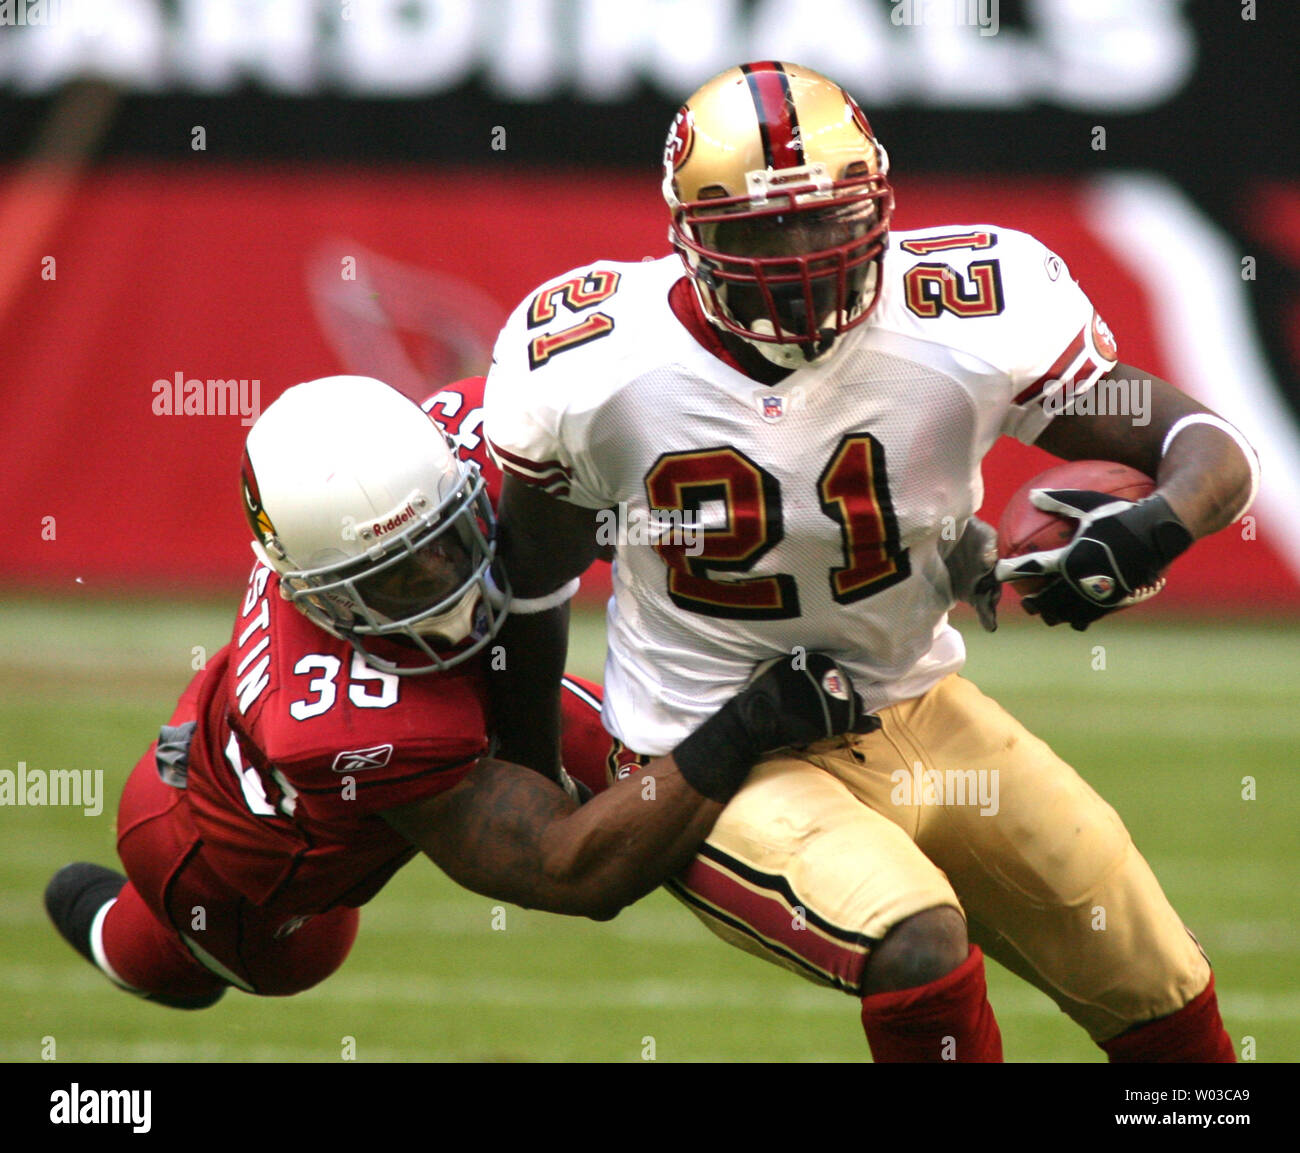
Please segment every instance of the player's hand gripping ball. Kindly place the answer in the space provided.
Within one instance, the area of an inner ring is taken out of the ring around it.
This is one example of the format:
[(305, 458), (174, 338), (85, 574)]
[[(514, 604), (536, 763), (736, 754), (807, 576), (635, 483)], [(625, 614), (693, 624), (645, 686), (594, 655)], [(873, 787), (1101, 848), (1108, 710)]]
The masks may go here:
[(1192, 536), (1161, 496), (1153, 495), (1156, 483), (1141, 472), (1113, 461), (1076, 461), (1057, 466), (1028, 481), (1010, 499), (999, 522), (997, 580), (1013, 582), (1026, 610), (1052, 625), (1067, 622), (1080, 631), (1105, 614), (1150, 599), (1164, 587), (1163, 569), (1192, 543)]

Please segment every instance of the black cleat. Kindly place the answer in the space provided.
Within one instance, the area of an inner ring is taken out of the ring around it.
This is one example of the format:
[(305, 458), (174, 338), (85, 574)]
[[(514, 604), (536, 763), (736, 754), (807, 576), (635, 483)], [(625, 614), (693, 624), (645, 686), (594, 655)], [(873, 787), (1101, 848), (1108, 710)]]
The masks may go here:
[[(117, 897), (127, 880), (124, 875), (102, 866), (88, 863), (74, 863), (59, 869), (47, 886), (44, 897), (46, 911), (63, 938), (84, 958), (102, 972), (94, 957), (90, 938), (91, 928), (97, 915), (106, 904)], [(224, 987), (211, 994), (198, 997), (172, 997), (129, 990), (146, 1000), (178, 1009), (203, 1009), (215, 1004), (225, 993)]]

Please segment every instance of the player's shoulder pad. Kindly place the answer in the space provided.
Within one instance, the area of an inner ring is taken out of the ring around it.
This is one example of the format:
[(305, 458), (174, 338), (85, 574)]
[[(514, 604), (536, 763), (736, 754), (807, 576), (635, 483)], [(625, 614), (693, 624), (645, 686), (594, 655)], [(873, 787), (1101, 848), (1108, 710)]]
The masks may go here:
[(1091, 316), (1092, 308), (1062, 258), (1029, 233), (991, 223), (946, 225), (892, 233), (885, 265), (885, 292), (880, 324), (948, 345), (1003, 372), (1013, 371), (1025, 346), (1058, 342), (1062, 331), (1077, 332)]
[[(1048, 284), (1070, 280), (1069, 272), (1062, 259), (1029, 233), (991, 223), (941, 225), (923, 229), (891, 232), (889, 253), (886, 262), (887, 272), (896, 282), (905, 279), (911, 270), (946, 267), (963, 271), (995, 260), (1001, 278), (1014, 277), (1016, 281), (1030, 284), (1038, 280)], [(912, 279), (925, 279), (920, 273), (912, 273)]]
[(636, 262), (595, 261), (551, 278), (527, 295), (513, 311), (498, 337), (488, 378), (487, 401), (490, 411), (503, 389), (519, 391), (518, 402), (548, 398), (550, 408), (589, 407), (648, 369), (662, 354), (663, 321), (669, 320), (668, 290), (682, 274), (680, 259), (675, 256)]

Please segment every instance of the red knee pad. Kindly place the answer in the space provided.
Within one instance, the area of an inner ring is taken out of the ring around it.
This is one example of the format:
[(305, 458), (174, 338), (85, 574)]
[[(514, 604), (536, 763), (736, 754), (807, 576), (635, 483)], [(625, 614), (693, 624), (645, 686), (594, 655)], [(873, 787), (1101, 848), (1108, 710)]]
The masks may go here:
[(1003, 1061), (1000, 1032), (987, 997), (982, 951), (972, 945), (965, 962), (935, 982), (909, 989), (873, 994), (862, 998), (862, 1021), (875, 1062), (994, 1063)]
[(1210, 982), (1200, 994), (1180, 1010), (1171, 1015), (1139, 1025), (1099, 1045), (1112, 1063), (1236, 1063), (1236, 1053), (1222, 1022), (1216, 996), (1214, 978), (1211, 972)]

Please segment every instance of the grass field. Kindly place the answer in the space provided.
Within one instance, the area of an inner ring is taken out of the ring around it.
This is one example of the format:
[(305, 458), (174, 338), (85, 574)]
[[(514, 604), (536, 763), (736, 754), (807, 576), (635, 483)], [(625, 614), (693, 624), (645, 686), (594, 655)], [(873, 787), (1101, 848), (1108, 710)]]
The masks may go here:
[[(39, 1061), (44, 1037), (54, 1037), (59, 1061), (337, 1061), (349, 1037), (358, 1060), (642, 1060), (651, 1048), (658, 1061), (863, 1061), (868, 1059), (854, 999), (810, 985), (722, 945), (669, 896), (658, 892), (604, 925), (507, 908), (504, 930), (494, 928), (494, 902), (458, 889), (425, 862), (415, 861), (363, 912), (359, 942), (340, 974), (298, 998), (271, 1002), (233, 993), (209, 1013), (182, 1014), (145, 1004), (114, 990), (57, 937), (40, 907), (43, 887), (55, 868), (75, 858), (114, 864), (113, 817), (122, 783), (188, 678), (197, 645), (212, 653), (228, 635), (233, 606), (116, 602), (80, 604), (11, 600), (0, 619), (0, 769), (103, 768), (106, 798), (100, 817), (61, 807), (0, 808), (0, 1060)], [(1260, 1062), (1300, 1059), (1300, 929), (1297, 924), (1300, 710), (1300, 622), (1210, 625), (1129, 615), (1082, 634), (1025, 623), (987, 637), (962, 618), (971, 654), (967, 674), (1058, 749), (1120, 812), (1180, 912), (1215, 961), (1223, 1014), (1234, 1040), (1251, 1037)], [(1046, 998), (992, 964), (989, 985), (1010, 1061), (1096, 1061), (1102, 1055)], [(578, 619), (570, 667), (598, 677), (603, 645), (600, 617)], [(1246, 777), (1253, 778), (1255, 799), (1242, 799)]]

